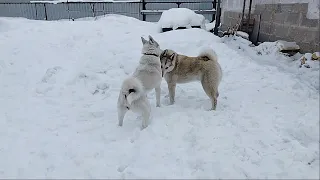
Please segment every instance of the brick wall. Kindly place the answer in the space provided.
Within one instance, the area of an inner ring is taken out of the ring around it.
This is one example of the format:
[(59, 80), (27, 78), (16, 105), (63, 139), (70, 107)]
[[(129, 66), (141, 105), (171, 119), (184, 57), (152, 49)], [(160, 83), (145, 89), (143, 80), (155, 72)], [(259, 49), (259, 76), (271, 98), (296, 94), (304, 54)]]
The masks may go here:
[[(257, 4), (253, 13), (253, 17), (256, 19), (255, 24), (255, 30), (260, 25), (258, 41), (262, 42), (267, 41), (274, 41), (278, 40), (295, 41), (300, 47), (302, 52), (309, 52), (320, 51), (319, 41), (320, 31), (319, 32), (320, 23), (319, 19), (309, 19), (306, 17), (308, 10), (308, 3), (296, 3), (294, 4)], [(222, 29), (235, 25), (240, 20), (241, 12), (225, 11), (223, 16), (223, 20)], [(261, 22), (258, 17), (261, 16)]]

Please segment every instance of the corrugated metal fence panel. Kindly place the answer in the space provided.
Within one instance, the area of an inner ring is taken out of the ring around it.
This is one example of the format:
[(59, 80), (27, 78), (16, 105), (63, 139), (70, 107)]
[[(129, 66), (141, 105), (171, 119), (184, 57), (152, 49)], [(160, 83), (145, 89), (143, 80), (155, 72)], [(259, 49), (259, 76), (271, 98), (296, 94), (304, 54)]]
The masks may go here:
[(46, 3), (45, 6), (46, 6), (47, 20), (54, 20), (65, 19), (69, 19), (68, 7), (67, 4), (63, 3), (54, 4)]
[[(213, 8), (213, 3), (210, 3), (207, 2), (203, 3), (181, 3), (180, 7), (183, 8), (188, 8), (192, 10), (212, 10)], [(213, 18), (213, 14), (215, 13), (209, 14), (206, 13), (202, 15), (211, 22)]]
[[(107, 2), (96, 2), (94, 3), (59, 3), (55, 4), (47, 3), (16, 3), (4, 4), (0, 3), (0, 16), (13, 17), (23, 17), (31, 19), (35, 19), (44, 20), (44, 19), (51, 20), (67, 19), (88, 17), (99, 16), (107, 14), (119, 14), (128, 16), (136, 18), (142, 20), (142, 16), (140, 12), (142, 8), (142, 4), (137, 2), (113, 2), (115, 3)], [(146, 3), (146, 10), (165, 10), (178, 7), (177, 3), (172, 2), (181, 2), (181, 0), (161, 0), (161, 2), (167, 2), (171, 1), (171, 3)], [(206, 0), (182, 0), (191, 2), (198, 1), (200, 3), (181, 3), (180, 7), (184, 7), (196, 10), (212, 9), (212, 3), (208, 2), (203, 2)], [(161, 13), (160, 14), (150, 15), (146, 15), (146, 21), (154, 22), (159, 20)], [(213, 19), (211, 14), (203, 14), (209, 20)], [(150, 2), (155, 2), (155, 0), (146, 0)]]
[(167, 10), (171, 8), (176, 8), (179, 6), (175, 3), (146, 3), (146, 9), (149, 10)]
[(105, 3), (94, 3), (94, 8), (95, 16), (101, 16), (106, 14), (104, 10)]
[(127, 16), (132, 17), (139, 19), (141, 19), (140, 16), (140, 3), (121, 2), (120, 2), (116, 2), (112, 3), (105, 3), (104, 10), (105, 14), (118, 14)]
[(36, 9), (36, 19), (39, 20), (46, 20), (46, 14), (45, 14), (46, 12), (45, 5), (41, 3), (35, 3), (34, 5)]
[[(146, 3), (146, 9), (149, 10), (167, 10), (171, 8), (176, 8), (179, 6), (175, 3)], [(152, 22), (156, 22), (160, 19), (161, 15), (161, 13), (159, 14), (150, 14), (146, 15), (146, 21)]]
[(0, 4), (0, 16), (7, 17), (24, 17), (30, 19), (36, 19), (36, 8), (33, 4), (27, 3), (7, 3), (9, 4), (3, 3), (5, 4)]
[(209, 10), (213, 9), (213, 3), (181, 3), (180, 7), (187, 8), (194, 10)]
[(94, 17), (93, 4), (84, 2), (85, 3), (67, 3), (67, 8), (69, 12), (69, 15), (70, 19), (74, 19), (88, 17)]
[[(145, 2), (200, 2), (198, 3), (205, 2), (211, 2), (211, 0), (145, 0)], [(212, 1), (213, 3), (213, 0)]]

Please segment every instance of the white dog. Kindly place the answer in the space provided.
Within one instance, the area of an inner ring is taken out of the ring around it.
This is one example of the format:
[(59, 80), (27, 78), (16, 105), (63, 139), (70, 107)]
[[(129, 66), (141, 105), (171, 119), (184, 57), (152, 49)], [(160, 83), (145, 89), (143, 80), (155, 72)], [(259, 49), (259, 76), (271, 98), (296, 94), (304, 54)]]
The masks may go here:
[(119, 126), (123, 126), (123, 120), (125, 115), (128, 110), (141, 114), (143, 118), (142, 129), (147, 127), (150, 116), (151, 107), (149, 102), (147, 98), (147, 93), (154, 89), (156, 93), (156, 106), (160, 108), (160, 88), (162, 77), (161, 70), (160, 55), (162, 51), (158, 43), (149, 35), (149, 41), (145, 40), (142, 36), (141, 39), (143, 44), (142, 53), (139, 64), (132, 76), (124, 80), (122, 84), (121, 90), (119, 94), (117, 106), (118, 110), (118, 114)]

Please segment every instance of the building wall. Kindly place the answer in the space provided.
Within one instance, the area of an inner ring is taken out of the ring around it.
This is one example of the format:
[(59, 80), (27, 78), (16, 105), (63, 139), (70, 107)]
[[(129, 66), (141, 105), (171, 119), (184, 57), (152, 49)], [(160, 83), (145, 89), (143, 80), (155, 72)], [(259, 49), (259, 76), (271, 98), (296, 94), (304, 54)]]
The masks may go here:
[[(252, 7), (253, 11), (255, 9), (255, 5), (262, 4), (287, 4), (304, 3), (308, 3), (308, 7), (307, 16), (309, 19), (319, 19), (319, 17), (320, 1), (318, 0), (253, 0), (252, 3)], [(230, 11), (241, 12), (243, 7), (243, 1), (245, 0), (221, 0), (222, 2), (222, 13), (224, 13), (224, 11)], [(249, 0), (246, 0), (246, 8), (248, 11), (249, 5)]]
[[(319, 28), (320, 28), (319, 17), (319, 8), (317, 10), (317, 18), (314, 12), (314, 9), (309, 7), (313, 4), (314, 8), (316, 3), (319, 6), (319, 1), (307, 0), (303, 0), (309, 2), (303, 3), (292, 3), (282, 4), (284, 3), (267, 4), (259, 3), (259, 0), (257, 0), (253, 6), (252, 14), (255, 19), (255, 30), (257, 30), (256, 34), (259, 42), (270, 41), (282, 40), (291, 41), (295, 41), (300, 47), (302, 52), (309, 52), (320, 51), (319, 40), (320, 33)], [(222, 29), (226, 29), (227, 27), (231, 27), (240, 21), (241, 12), (242, 10), (242, 4), (239, 4), (240, 0), (239, 2), (232, 5), (228, 4), (228, 8), (224, 9), (224, 13), (222, 16)], [(274, 0), (271, 2), (276, 2), (278, 1), (285, 2), (280, 0)], [(232, 2), (229, 0), (227, 0), (223, 3)], [(255, 33), (251, 34), (251, 38), (255, 35), (253, 34)]]

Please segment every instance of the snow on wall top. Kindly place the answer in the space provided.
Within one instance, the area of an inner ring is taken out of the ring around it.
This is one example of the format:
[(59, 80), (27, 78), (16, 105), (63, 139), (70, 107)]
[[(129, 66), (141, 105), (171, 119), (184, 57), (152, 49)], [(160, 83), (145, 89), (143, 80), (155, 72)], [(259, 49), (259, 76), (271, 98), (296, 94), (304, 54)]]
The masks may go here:
[(158, 25), (162, 28), (168, 28), (177, 29), (178, 27), (182, 27), (191, 28), (191, 26), (199, 26), (203, 27), (205, 22), (205, 18), (203, 15), (195, 13), (195, 12), (187, 8), (171, 8), (171, 9), (164, 11), (161, 16), (158, 22)]
[[(318, 0), (256, 0), (252, 2), (252, 9), (254, 10), (256, 4), (275, 4), (279, 3), (283, 4), (300, 3), (309, 3), (308, 5), (308, 9), (307, 18), (312, 19), (319, 19), (319, 17), (320, 1)], [(243, 4), (243, 0), (223, 0), (222, 3), (223, 11), (229, 10), (240, 11), (242, 10)], [(248, 3), (250, 2), (246, 1), (246, 9), (250, 8), (249, 7)]]

